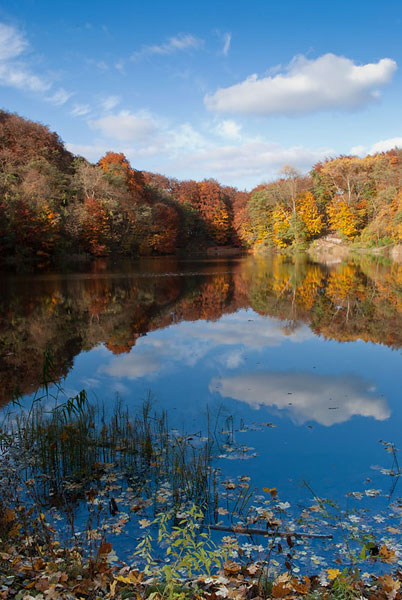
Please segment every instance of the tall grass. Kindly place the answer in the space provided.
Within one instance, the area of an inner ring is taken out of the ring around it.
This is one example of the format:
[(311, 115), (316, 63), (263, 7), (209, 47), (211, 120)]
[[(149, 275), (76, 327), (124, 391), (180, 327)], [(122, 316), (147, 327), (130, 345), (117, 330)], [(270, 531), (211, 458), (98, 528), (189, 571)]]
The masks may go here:
[(90, 403), (85, 394), (81, 393), (75, 402), (48, 411), (42, 403), (38, 403), (28, 412), (22, 412), (3, 426), (8, 435), (3, 438), (3, 445), (11, 442), (19, 448), (24, 459), (21, 466), (25, 471), (25, 480), (34, 480), (38, 494), (44, 503), (52, 505), (60, 504), (62, 500), (74, 501), (82, 498), (92, 485), (96, 485), (109, 465), (137, 492), (150, 496), (155, 495), (162, 484), (169, 484), (174, 504), (178, 505), (187, 501), (210, 506), (212, 511), (217, 500), (217, 482), (216, 469), (212, 467), (212, 454), (215, 442), (210, 434), (202, 440), (199, 436), (180, 435), (169, 430), (166, 411), (154, 412), (150, 398), (144, 401), (140, 409), (133, 414), (117, 399), (111, 414), (106, 413), (104, 407)]

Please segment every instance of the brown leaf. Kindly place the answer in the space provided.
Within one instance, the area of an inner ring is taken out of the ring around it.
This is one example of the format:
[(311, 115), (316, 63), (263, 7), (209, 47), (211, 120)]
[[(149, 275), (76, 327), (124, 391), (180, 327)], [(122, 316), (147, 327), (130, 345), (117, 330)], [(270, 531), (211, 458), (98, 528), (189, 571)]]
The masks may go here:
[(291, 594), (293, 590), (285, 583), (283, 582), (279, 582), (281, 583), (274, 583), (272, 589), (272, 597), (275, 598), (287, 598)]
[(380, 558), (383, 562), (392, 563), (396, 561), (396, 557), (395, 552), (391, 549), (384, 545), (380, 547), (379, 556)]
[(112, 550), (113, 549), (112, 544), (107, 542), (103, 542), (100, 546), (99, 550), (99, 554), (101, 555), (105, 555), (109, 554)]

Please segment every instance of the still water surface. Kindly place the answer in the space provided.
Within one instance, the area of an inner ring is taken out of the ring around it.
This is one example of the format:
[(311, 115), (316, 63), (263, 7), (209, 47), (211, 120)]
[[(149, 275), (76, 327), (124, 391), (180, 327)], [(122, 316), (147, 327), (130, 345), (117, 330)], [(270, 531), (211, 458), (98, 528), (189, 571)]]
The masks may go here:
[[(386, 495), (395, 481), (375, 467), (391, 468), (391, 458), (379, 441), (386, 440), (402, 447), (402, 409), (401, 384), (402, 362), (402, 264), (383, 265), (374, 261), (321, 266), (301, 258), (291, 262), (278, 256), (267, 259), (246, 258), (202, 260), (148, 259), (111, 266), (99, 261), (87, 272), (67, 273), (1, 277), (0, 322), (0, 395), (4, 405), (16, 391), (27, 398), (40, 386), (43, 350), (50, 346), (63, 388), (72, 396), (84, 387), (90, 396), (111, 405), (117, 393), (130, 406), (137, 406), (150, 391), (158, 407), (168, 409), (171, 423), (187, 432), (198, 431), (205, 422), (207, 406), (213, 418), (228, 419), (226, 424), (242, 430), (236, 440), (249, 448), (244, 460), (232, 460), (230, 453), (222, 457), (225, 471), (232, 477), (247, 473), (256, 489), (276, 487), (283, 499), (303, 504), (308, 494), (301, 482), (307, 481), (317, 494), (343, 500), (346, 492), (375, 488), (381, 490), (380, 502), (387, 505)], [(260, 426), (271, 422), (275, 427)], [(396, 485), (395, 497), (401, 493)]]

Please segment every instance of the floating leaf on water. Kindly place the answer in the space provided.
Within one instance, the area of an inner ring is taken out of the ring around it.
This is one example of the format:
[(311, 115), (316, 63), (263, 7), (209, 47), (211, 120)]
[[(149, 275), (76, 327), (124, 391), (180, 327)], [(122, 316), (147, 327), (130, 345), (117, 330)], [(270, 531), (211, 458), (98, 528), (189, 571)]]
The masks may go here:
[(273, 498), (277, 496), (278, 492), (276, 488), (262, 488), (265, 493), (269, 493)]

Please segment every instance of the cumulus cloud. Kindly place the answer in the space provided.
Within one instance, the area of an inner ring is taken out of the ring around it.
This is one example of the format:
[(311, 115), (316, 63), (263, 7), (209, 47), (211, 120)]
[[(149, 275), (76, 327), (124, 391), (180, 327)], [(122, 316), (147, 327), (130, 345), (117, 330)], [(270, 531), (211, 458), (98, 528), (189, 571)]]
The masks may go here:
[(174, 130), (167, 132), (167, 148), (174, 150), (184, 150), (186, 153), (199, 151), (208, 148), (208, 142), (204, 135), (199, 132), (189, 123), (183, 123)]
[(88, 160), (92, 162), (97, 162), (101, 156), (105, 154), (110, 148), (109, 146), (101, 144), (85, 145), (82, 144), (66, 143), (66, 148), (72, 153), (84, 157)]
[(254, 350), (261, 350), (266, 347), (279, 346), (284, 340), (299, 343), (311, 338), (313, 335), (306, 325), (302, 325), (285, 338), (283, 331), (283, 323), (278, 320), (263, 317), (251, 311), (242, 310), (232, 315), (225, 315), (215, 322), (201, 320), (190, 323), (184, 321), (164, 330), (162, 337), (158, 330), (138, 339), (136, 345), (128, 355), (119, 355), (112, 358), (98, 369), (98, 375), (105, 374), (112, 377), (134, 379), (155, 375), (183, 364), (192, 367), (208, 360), (213, 352), (214, 362), (218, 361), (229, 369), (234, 369), (244, 362), (247, 351)]
[(45, 92), (50, 89), (51, 83), (43, 78), (33, 73), (29, 67), (20, 59), (21, 55), (28, 49), (29, 45), (24, 35), (14, 27), (0, 23), (0, 85), (14, 87), (18, 89), (36, 92)]
[(285, 372), (281, 373), (248, 373), (220, 379), (214, 378), (210, 384), (210, 390), (218, 392), (223, 398), (231, 398), (245, 402), (255, 409), (265, 406), (275, 407), (280, 410), (286, 410), (297, 424), (301, 424), (312, 420), (324, 426), (329, 426), (347, 421), (353, 416), (372, 417), (377, 420), (382, 421), (388, 419), (391, 414), (387, 401), (376, 394), (372, 385), (357, 376), (325, 375), (315, 375), (307, 373)]
[(391, 138), (379, 141), (374, 144), (373, 145), (370, 150), (370, 154), (373, 154), (387, 151), (397, 147), (402, 148), (402, 137), (394, 137), (396, 138)]
[(351, 148), (350, 153), (354, 155), (360, 156), (364, 156), (368, 154), (372, 155), (378, 153), (385, 152), (395, 148), (402, 148), (402, 137), (395, 137), (382, 140), (375, 143), (370, 147), (362, 145), (355, 146)]
[[(84, 144), (66, 143), (67, 149), (74, 154), (76, 154), (84, 157), (91, 162), (97, 162), (101, 156), (111, 149), (111, 145), (106, 143)], [(141, 148), (134, 148), (121, 142), (122, 143), (114, 143), (113, 146), (114, 151), (123, 152), (130, 160), (134, 162), (140, 157), (151, 157), (160, 154), (161, 150), (159, 146), (150, 144)], [(77, 113), (73, 116), (79, 116)]]
[(224, 138), (232, 139), (233, 140), (237, 140), (241, 138), (240, 132), (242, 127), (241, 125), (232, 120), (223, 120), (216, 125), (214, 129), (215, 133)]
[(170, 55), (179, 51), (198, 50), (202, 48), (204, 44), (204, 41), (190, 34), (178, 34), (178, 35), (170, 38), (165, 42), (159, 45), (150, 45), (144, 46), (138, 51), (131, 56), (131, 60), (138, 60), (145, 57), (155, 55)]
[(143, 377), (159, 371), (161, 369), (162, 365), (158, 357), (156, 357), (151, 353), (142, 354), (136, 353), (131, 353), (126, 355), (117, 357), (111, 360), (109, 364), (100, 366), (98, 370), (99, 374), (106, 373), (108, 376), (131, 379), (135, 379)]
[(355, 109), (371, 103), (380, 97), (380, 88), (390, 83), (397, 68), (396, 62), (389, 58), (384, 58), (375, 63), (358, 65), (348, 58), (328, 53), (316, 59), (308, 59), (301, 55), (294, 58), (284, 72), (259, 78), (257, 74), (252, 75), (242, 82), (226, 88), (220, 88), (214, 94), (205, 96), (205, 106), (211, 111), (243, 114), (262, 115), (280, 114), (285, 115), (305, 114), (325, 110), (334, 110)]
[[(120, 110), (88, 121), (89, 126), (103, 135), (92, 145), (80, 145), (68, 144), (71, 151), (75, 148), (89, 160), (97, 160), (101, 154), (110, 149), (111, 142), (115, 151), (124, 152), (133, 163), (155, 171), (168, 173), (179, 178), (193, 177), (199, 179), (215, 177), (223, 183), (240, 187), (253, 187), (262, 180), (266, 180), (276, 176), (279, 169), (285, 164), (291, 164), (302, 171), (307, 171), (313, 164), (334, 154), (334, 149), (330, 147), (309, 148), (302, 146), (293, 146), (287, 147), (265, 139), (261, 136), (251, 137), (244, 132), (241, 124), (232, 119), (206, 121), (198, 129), (188, 122), (173, 125), (166, 120), (145, 110), (136, 111)], [(75, 105), (70, 113), (74, 116), (82, 116), (89, 112), (89, 105)], [(119, 99), (113, 96), (105, 100), (111, 106)], [(152, 161), (145, 165), (141, 158), (152, 157)]]
[[(184, 123), (173, 128), (168, 128), (164, 122), (144, 112), (133, 114), (126, 110), (114, 115), (107, 115), (94, 121), (88, 121), (91, 127), (100, 131), (107, 138), (113, 139), (113, 148), (117, 151), (124, 152), (132, 162), (138, 162), (139, 157), (151, 157), (157, 161), (148, 167), (159, 172), (165, 172), (180, 178), (194, 177), (200, 179), (214, 176), (224, 183), (241, 187), (253, 187), (263, 179), (266, 180), (277, 175), (278, 170), (285, 164), (291, 164), (303, 171), (308, 170), (313, 164), (334, 154), (335, 150), (329, 147), (309, 148), (302, 146), (285, 147), (279, 144), (259, 138), (248, 138), (241, 134), (241, 126), (230, 120), (224, 121), (213, 126), (209, 123), (206, 131), (196, 129), (189, 123)], [(93, 145), (83, 145), (67, 144), (70, 151), (80, 153), (89, 160), (97, 160), (101, 154), (110, 149), (110, 142), (100, 140)], [(72, 112), (78, 117), (82, 109), (78, 108)]]
[(153, 119), (145, 113), (140, 113), (134, 114), (127, 110), (123, 110), (116, 114), (111, 114), (89, 122), (90, 126), (95, 129), (99, 129), (105, 137), (111, 138), (122, 141), (140, 141), (149, 138), (156, 133), (156, 125)]
[(355, 155), (360, 156), (365, 154), (366, 152), (366, 147), (362, 145), (358, 145), (351, 148), (350, 153), (351, 155)]
[(248, 181), (253, 185), (262, 178), (266, 179), (275, 175), (284, 164), (291, 164), (304, 172), (317, 162), (334, 153), (334, 150), (328, 147), (324, 148), (312, 149), (301, 146), (284, 147), (279, 144), (267, 141), (250, 139), (238, 144), (215, 145), (211, 144), (204, 150), (181, 156), (172, 164), (190, 170), (211, 174), (227, 182), (236, 182), (241, 178)]
[[(199, 340), (217, 346), (241, 346), (247, 349), (259, 349), (278, 346), (285, 340), (283, 329), (284, 323), (274, 318), (265, 318), (250, 312), (240, 311), (232, 315), (225, 315), (216, 322), (211, 323), (200, 321), (191, 324), (191, 329), (185, 322), (181, 327), (181, 331), (195, 337)], [(314, 336), (306, 325), (301, 325), (285, 339), (295, 343), (304, 342)]]

